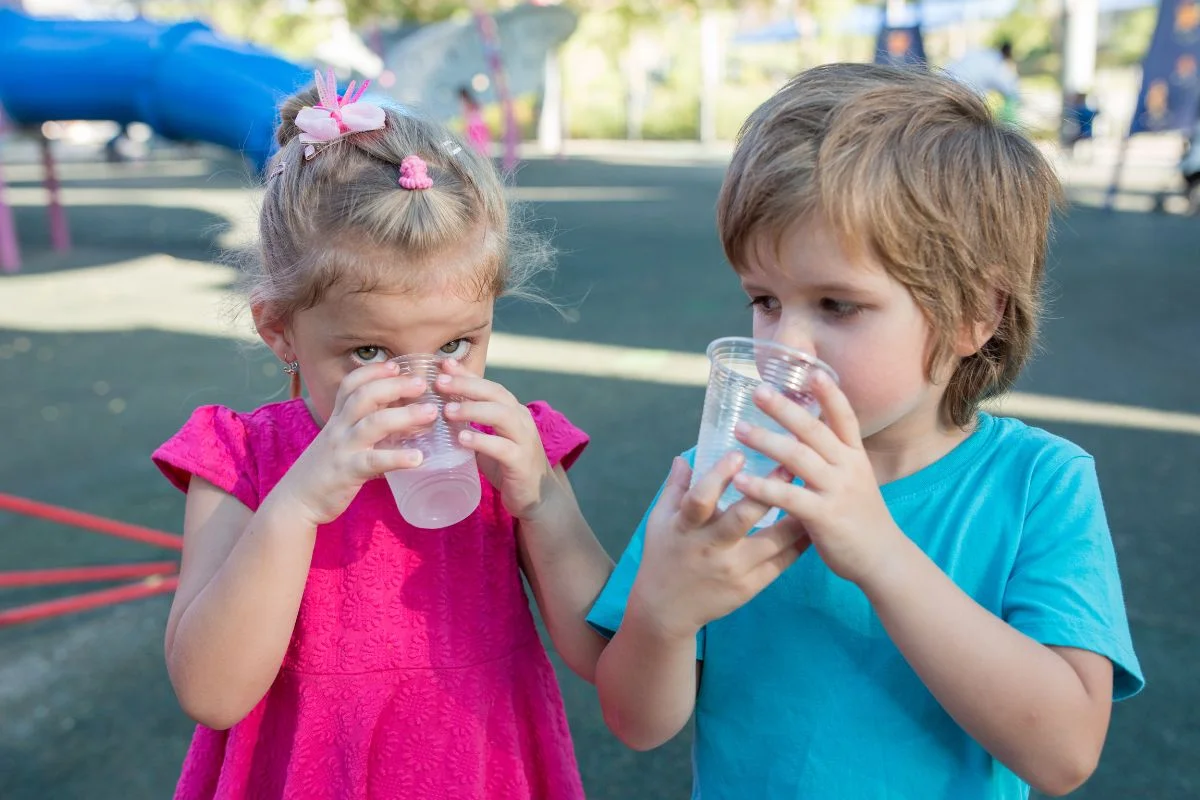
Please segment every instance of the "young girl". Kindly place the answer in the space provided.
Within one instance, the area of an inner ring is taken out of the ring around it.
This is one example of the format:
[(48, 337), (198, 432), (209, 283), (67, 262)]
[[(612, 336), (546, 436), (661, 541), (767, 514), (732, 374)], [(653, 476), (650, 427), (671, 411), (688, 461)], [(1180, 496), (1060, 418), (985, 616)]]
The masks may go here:
[[(177, 798), (481, 798), (582, 798), (582, 790), (556, 679), (529, 612), (520, 574), (527, 576), (556, 648), (570, 668), (590, 681), (603, 641), (583, 618), (612, 568), (582, 517), (565, 472), (587, 443), (587, 436), (545, 403), (520, 404), (504, 387), (483, 378), (496, 296), (519, 288), (527, 268), (510, 249), (509, 220), (501, 184), (489, 162), (429, 122), (337, 93), (332, 77), (318, 77), (318, 89), (286, 102), (260, 216), (261, 258), (248, 277), (252, 315), (259, 334), (293, 377), (293, 399), (244, 413), (213, 406), (201, 408), (153, 457), (168, 478), (187, 493), (182, 576), (168, 620), (164, 647), (170, 676), (183, 709), (199, 723), (178, 785)], [(447, 417), (476, 426), (462, 436), (485, 477), (481, 504), (466, 520), (443, 530), (416, 529), (402, 520), (382, 473), (418, 465), (419, 452), (374, 447), (382, 440), (432, 422), (433, 408), (400, 403), (425, 391), (424, 382), (400, 376), (389, 359), (413, 352), (445, 357), (436, 389), (464, 400), (447, 405)]]
[[(1032, 348), (1052, 205), (1060, 190), (1052, 170), (1034, 146), (994, 117), (972, 91), (940, 75), (868, 65), (832, 65), (801, 74), (753, 114), (744, 127), (720, 196), (717, 222), (725, 249), (752, 303), (754, 335), (814, 353), (841, 377), (817, 384), (823, 422), (774, 391), (761, 390), (755, 401), (792, 435), (741, 425), (738, 439), (782, 465), (767, 479), (738, 474), (741, 462), (731, 455), (689, 489), (689, 468), (680, 458), (589, 618), (612, 638), (596, 669), (605, 720), (622, 740), (635, 748), (652, 748), (677, 734), (695, 710), (695, 797), (955, 800), (1027, 797), (1030, 784), (1048, 794), (1066, 794), (1088, 778), (1100, 757), (1113, 700), (1136, 694), (1143, 681), (1130, 639), (1112, 545), (1092, 459), (1074, 444), (1019, 422), (981, 413), (977, 404), (1011, 386)], [(717, 501), (730, 480), (747, 498), (717, 513)], [(771, 506), (787, 512), (781, 522), (745, 535)]]

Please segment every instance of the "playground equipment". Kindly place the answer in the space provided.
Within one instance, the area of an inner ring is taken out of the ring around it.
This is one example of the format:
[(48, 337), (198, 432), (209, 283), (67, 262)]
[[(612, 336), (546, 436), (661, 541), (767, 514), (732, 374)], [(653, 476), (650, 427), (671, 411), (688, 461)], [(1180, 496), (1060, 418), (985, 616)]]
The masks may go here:
[[(1130, 138), (1140, 133), (1179, 132), (1185, 140), (1193, 139), (1200, 122), (1200, 3), (1196, 0), (1161, 0), (1155, 30), (1142, 65), (1142, 79), (1134, 114), (1127, 133), (1122, 140), (1113, 176), (1107, 192), (1105, 205), (1110, 211), (1114, 206)], [(1195, 184), (1188, 177), (1188, 158), (1186, 154), (1180, 164), (1181, 177), (1191, 210), (1195, 210)]]
[[(259, 170), (271, 155), (279, 102), (311, 80), (311, 71), (256, 46), (228, 40), (197, 20), (166, 25), (139, 18), (130, 21), (37, 19), (10, 9), (0, 9), (0, 63), (20, 65), (21, 69), (0, 69), (0, 104), (10, 125), (34, 130), (41, 143), (54, 249), (70, 249), (66, 218), (61, 205), (50, 143), (38, 130), (44, 122), (59, 120), (103, 120), (123, 124), (141, 122), (166, 139), (209, 142), (240, 151)], [(3, 202), (3, 181), (0, 175), (0, 268), (11, 273), (19, 268), (19, 255), (11, 228), (11, 214)]]
[[(0, 628), (174, 591), (178, 583), (178, 563), (172, 560), (141, 563), (38, 570), (18, 570), (0, 571), (0, 588), (7, 588), (123, 580), (135, 578), (140, 580), (116, 587), (0, 610)], [(43, 519), (174, 551), (182, 551), (182, 540), (180, 536), (124, 523), (6, 494), (0, 492), (0, 510)]]

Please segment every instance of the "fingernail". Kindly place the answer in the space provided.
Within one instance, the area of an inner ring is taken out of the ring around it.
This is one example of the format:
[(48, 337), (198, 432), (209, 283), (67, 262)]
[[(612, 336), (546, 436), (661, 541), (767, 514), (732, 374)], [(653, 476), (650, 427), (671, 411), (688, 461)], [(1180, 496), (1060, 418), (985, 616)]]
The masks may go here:
[(776, 393), (775, 389), (768, 384), (763, 383), (755, 391), (755, 397), (760, 400), (765, 401), (770, 400)]
[(398, 364), (392, 361), (386, 362), (387, 368), (390, 372), (394, 373), (398, 373), (400, 368)]
[(457, 413), (460, 408), (460, 403), (456, 402), (450, 402), (445, 405), (446, 412), (452, 414)]
[(735, 426), (734, 433), (740, 436), (745, 436), (749, 434), (751, 430), (751, 425), (744, 421), (739, 421)]
[(474, 436), (473, 431), (464, 430), (459, 433), (459, 441), (464, 444), (468, 444), (473, 440)]
[(436, 414), (437, 410), (437, 406), (432, 403), (421, 403), (419, 409), (422, 415), (429, 415)]
[(445, 374), (440, 374), (436, 379), (436, 383), (441, 386), (445, 386), (449, 385), (452, 379), (452, 376)]
[(411, 450), (406, 453), (406, 461), (413, 466), (418, 466), (423, 460), (423, 454), (417, 450)]

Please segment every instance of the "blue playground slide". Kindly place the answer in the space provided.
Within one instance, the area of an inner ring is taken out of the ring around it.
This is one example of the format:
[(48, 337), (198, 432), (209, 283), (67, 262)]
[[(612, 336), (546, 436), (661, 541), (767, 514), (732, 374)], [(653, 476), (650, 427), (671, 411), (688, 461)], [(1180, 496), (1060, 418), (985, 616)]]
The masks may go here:
[(143, 122), (165, 138), (208, 142), (241, 151), (260, 171), (276, 147), (273, 138), (279, 102), (312, 80), (312, 72), (260, 48), (222, 38), (200, 21), (164, 24), (139, 18), (131, 21), (43, 19), (0, 8), (0, 104), (9, 118), (19, 124), (37, 124), (51, 120), (110, 120), (120, 123)]

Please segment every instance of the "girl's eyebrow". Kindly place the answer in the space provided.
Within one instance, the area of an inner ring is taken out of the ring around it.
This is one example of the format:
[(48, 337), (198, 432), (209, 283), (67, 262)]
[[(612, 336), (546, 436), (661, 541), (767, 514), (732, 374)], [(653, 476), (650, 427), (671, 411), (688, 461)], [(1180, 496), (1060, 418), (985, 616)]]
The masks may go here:
[[(386, 337), (379, 335), (366, 335), (352, 331), (342, 333), (334, 333), (333, 338), (340, 341), (376, 341), (381, 340)], [(478, 325), (463, 331), (459, 335), (459, 337), (482, 331), (492, 325), (492, 320), (488, 320)]]

